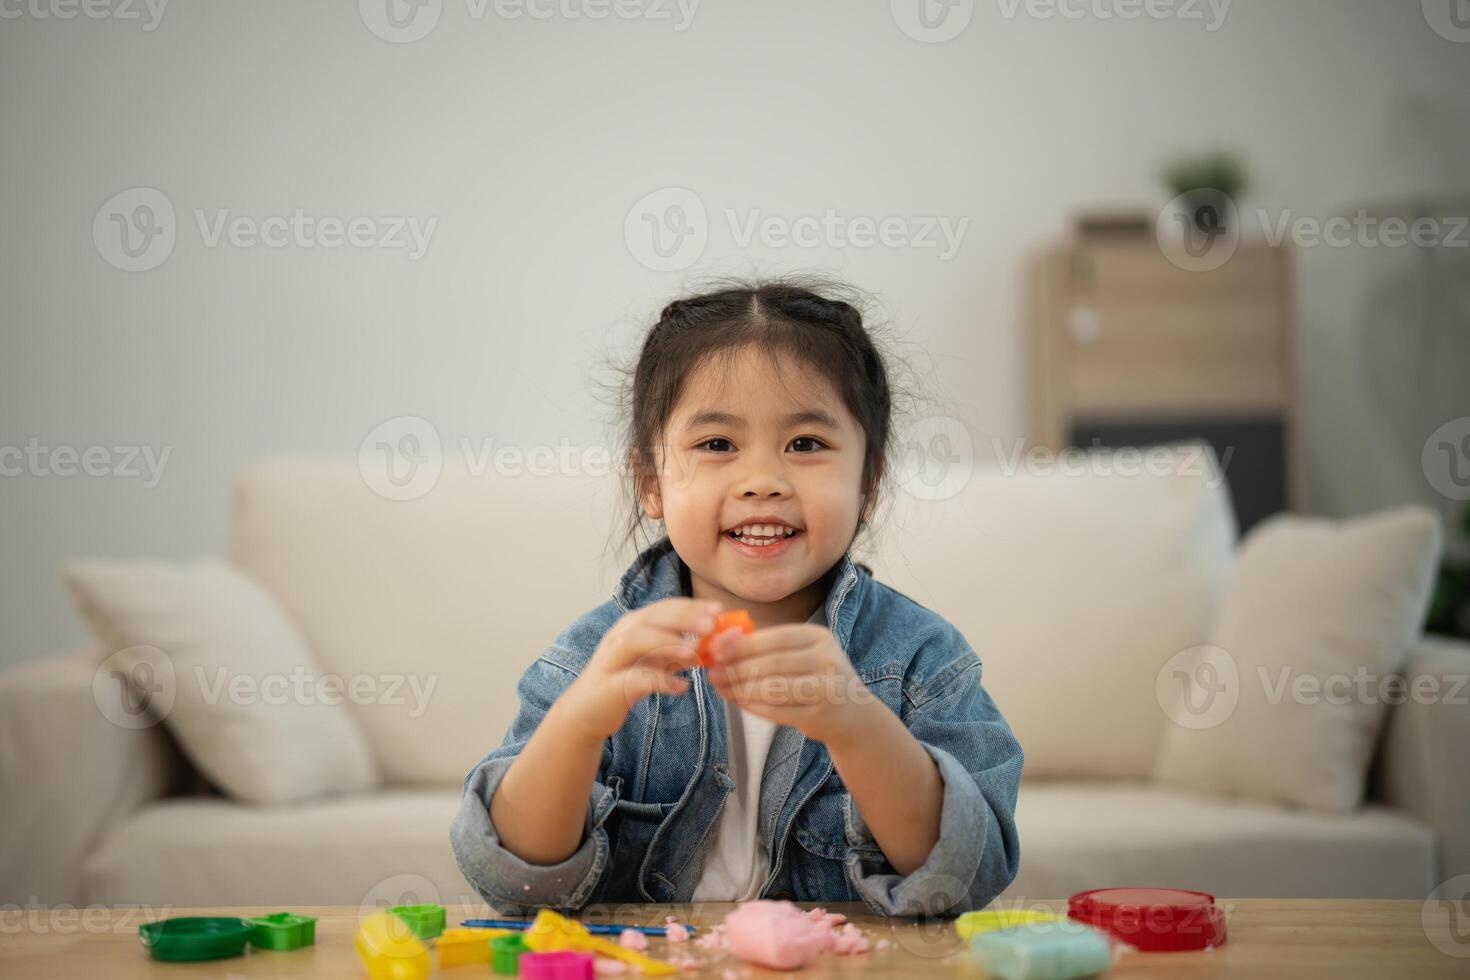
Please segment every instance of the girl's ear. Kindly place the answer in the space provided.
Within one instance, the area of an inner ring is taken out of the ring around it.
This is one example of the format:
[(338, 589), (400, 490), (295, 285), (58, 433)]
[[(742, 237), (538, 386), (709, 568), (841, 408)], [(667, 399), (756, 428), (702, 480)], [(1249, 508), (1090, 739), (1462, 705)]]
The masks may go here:
[(637, 450), (630, 453), (630, 464), (638, 490), (639, 503), (644, 513), (650, 520), (659, 520), (662, 516), (662, 504), (656, 476), (648, 472), (647, 467), (639, 465), (637, 458)]
[(658, 520), (662, 518), (661, 500), (656, 489), (651, 492), (640, 494), (640, 501), (645, 515), (652, 520)]

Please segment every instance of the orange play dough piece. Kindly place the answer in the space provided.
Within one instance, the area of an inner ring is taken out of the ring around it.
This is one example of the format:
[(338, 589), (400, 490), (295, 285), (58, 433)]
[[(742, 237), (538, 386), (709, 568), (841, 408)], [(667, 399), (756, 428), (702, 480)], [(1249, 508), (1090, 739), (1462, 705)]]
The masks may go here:
[(715, 635), (727, 629), (738, 629), (743, 633), (749, 634), (756, 628), (748, 612), (743, 609), (724, 611), (716, 615), (714, 629), (701, 636), (697, 652), (700, 662), (708, 667), (713, 664), (710, 648), (710, 642)]

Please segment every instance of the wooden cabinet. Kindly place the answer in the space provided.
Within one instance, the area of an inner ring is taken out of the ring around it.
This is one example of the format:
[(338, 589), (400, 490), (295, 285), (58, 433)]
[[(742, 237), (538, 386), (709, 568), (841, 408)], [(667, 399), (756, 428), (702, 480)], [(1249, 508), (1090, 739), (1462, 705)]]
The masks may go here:
[(1193, 438), (1209, 440), (1222, 460), (1243, 528), (1297, 501), (1295, 342), (1290, 251), (1245, 243), (1218, 269), (1192, 272), (1172, 264), (1151, 238), (1074, 241), (1045, 250), (1028, 263), (1028, 345), (1032, 442), (1048, 447), (1146, 445)]

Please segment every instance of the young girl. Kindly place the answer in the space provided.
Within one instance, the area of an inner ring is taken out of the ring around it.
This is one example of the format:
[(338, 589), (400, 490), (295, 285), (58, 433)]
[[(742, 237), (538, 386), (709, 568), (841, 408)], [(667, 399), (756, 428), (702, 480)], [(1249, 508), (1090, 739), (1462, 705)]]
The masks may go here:
[[(956, 913), (985, 906), (1014, 878), (1020, 856), (1014, 813), (1023, 751), (981, 684), (981, 661), (948, 621), (878, 581), (848, 551), (873, 512), (890, 442), (891, 396), (887, 368), (854, 306), (794, 283), (739, 285), (671, 302), (644, 340), (629, 393), (628, 456), (636, 529), (645, 514), (667, 532), (634, 560), (609, 599), (568, 626), (519, 679), (520, 710), (502, 742), (470, 772), (450, 837), (461, 870), (491, 906), (518, 914), (542, 906), (576, 910), (591, 901), (730, 901), (766, 897), (825, 902), (861, 899), (874, 912), (895, 915)], [(715, 633), (708, 667), (697, 658), (698, 637), (711, 633), (717, 611), (748, 610), (756, 629)]]

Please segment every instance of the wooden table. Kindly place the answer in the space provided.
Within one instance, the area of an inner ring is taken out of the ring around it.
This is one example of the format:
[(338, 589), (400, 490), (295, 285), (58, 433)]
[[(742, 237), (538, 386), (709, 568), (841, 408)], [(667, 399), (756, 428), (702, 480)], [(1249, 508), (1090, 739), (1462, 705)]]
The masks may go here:
[[(1226, 945), (1208, 952), (1128, 954), (1107, 977), (1315, 977), (1414, 980), (1437, 977), (1470, 978), (1470, 919), (1463, 910), (1442, 907), (1428, 910), (1420, 901), (1340, 900), (1224, 900), (1230, 936)], [(144, 907), (0, 911), (0, 977), (45, 980), (52, 978), (166, 978), (321, 977), (362, 979), (363, 975), (353, 951), (352, 936), (362, 910), (355, 907), (292, 908), (319, 917), (316, 945), (290, 953), (249, 949), (244, 956), (192, 965), (151, 960), (136, 936), (142, 922), (180, 915), (258, 915), (282, 909), (262, 908), (215, 909)], [(829, 954), (793, 976), (812, 978), (859, 975), (888, 978), (921, 976), (978, 977), (948, 921), (887, 920), (870, 915), (859, 905), (836, 904), (826, 907), (847, 913), (873, 940), (888, 938), (891, 948), (845, 958)], [(696, 906), (626, 905), (613, 910), (619, 921), (660, 925), (667, 913), (701, 926), (721, 921), (734, 905), (710, 902)], [(778, 974), (742, 964), (724, 954), (688, 949), (703, 962), (700, 970), (683, 975), (719, 977), (730, 967), (743, 980)], [(485, 906), (448, 906), (449, 923), (492, 914)], [(441, 971), (435, 966), (435, 977), (495, 976), (486, 968), (464, 967)], [(1065, 909), (1065, 902), (1045, 902), (1027, 906)], [(649, 953), (661, 954), (665, 941), (653, 939)], [(605, 914), (587, 916), (589, 921), (609, 921)]]

